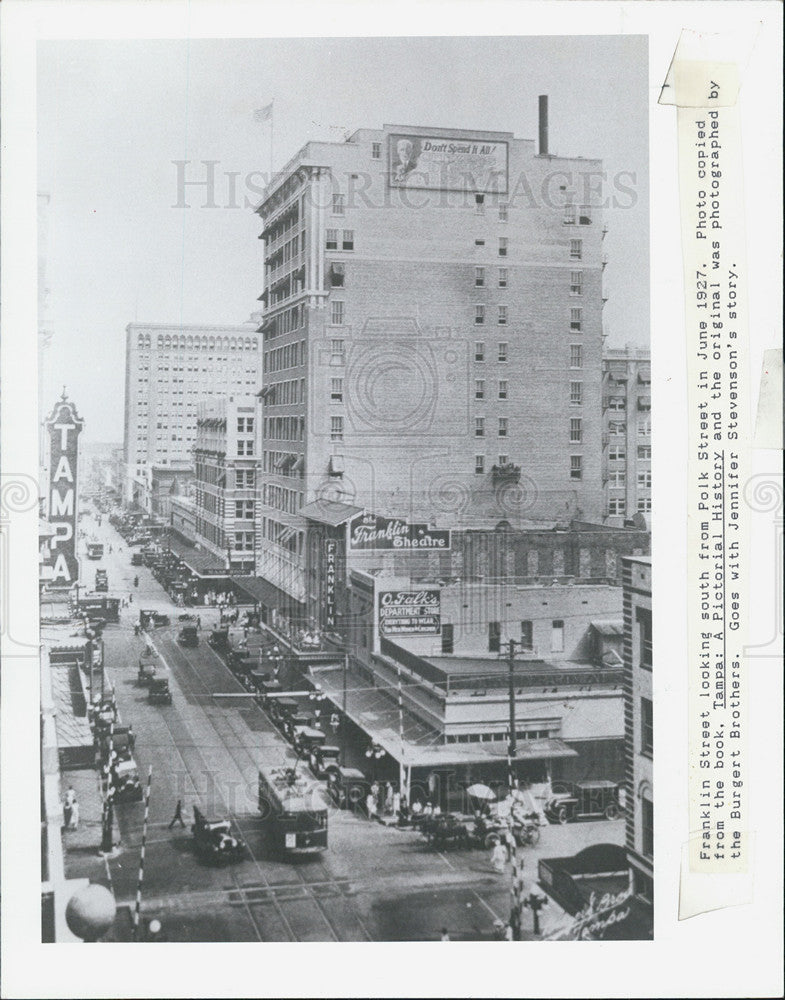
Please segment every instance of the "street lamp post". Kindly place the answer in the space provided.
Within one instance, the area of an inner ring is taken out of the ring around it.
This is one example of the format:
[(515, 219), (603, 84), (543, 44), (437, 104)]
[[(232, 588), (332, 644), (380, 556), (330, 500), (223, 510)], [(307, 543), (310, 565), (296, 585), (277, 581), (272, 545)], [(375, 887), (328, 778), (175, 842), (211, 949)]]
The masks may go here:
[[(515, 759), (517, 752), (516, 731), (517, 727), (514, 673), (516, 641), (510, 639), (507, 645), (509, 714), (508, 781), (510, 796), (514, 792), (517, 785), (515, 773)], [(511, 829), (509, 844), (511, 852), (512, 871), (510, 924), (513, 940), (522, 940), (522, 914), (523, 902), (522, 867), (519, 862), (514, 834)]]

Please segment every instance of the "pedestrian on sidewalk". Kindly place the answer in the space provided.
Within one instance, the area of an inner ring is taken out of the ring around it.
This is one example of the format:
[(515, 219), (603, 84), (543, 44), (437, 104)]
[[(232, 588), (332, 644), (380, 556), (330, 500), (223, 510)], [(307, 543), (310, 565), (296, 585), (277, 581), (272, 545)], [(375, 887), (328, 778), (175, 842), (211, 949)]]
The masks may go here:
[(77, 830), (79, 822), (79, 805), (75, 796), (70, 806), (70, 815), (68, 827), (71, 830)]
[(182, 829), (187, 825), (184, 822), (182, 815), (182, 800), (178, 798), (174, 815), (168, 827), (171, 830), (174, 826), (178, 821)]
[(374, 820), (377, 816), (377, 805), (375, 796), (370, 791), (366, 798), (366, 807), (369, 820)]
[(196, 615), (197, 621), (197, 631), (201, 631), (201, 619), (200, 615)]

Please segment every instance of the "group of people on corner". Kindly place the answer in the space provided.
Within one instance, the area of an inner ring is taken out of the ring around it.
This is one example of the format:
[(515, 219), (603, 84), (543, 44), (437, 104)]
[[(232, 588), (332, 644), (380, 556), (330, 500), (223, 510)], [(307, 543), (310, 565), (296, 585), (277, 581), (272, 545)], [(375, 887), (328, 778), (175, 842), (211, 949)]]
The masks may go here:
[(403, 815), (408, 815), (408, 808), (405, 797), (400, 792), (391, 782), (380, 783), (374, 780), (366, 797), (366, 810), (369, 820), (381, 820), (385, 815), (400, 821)]

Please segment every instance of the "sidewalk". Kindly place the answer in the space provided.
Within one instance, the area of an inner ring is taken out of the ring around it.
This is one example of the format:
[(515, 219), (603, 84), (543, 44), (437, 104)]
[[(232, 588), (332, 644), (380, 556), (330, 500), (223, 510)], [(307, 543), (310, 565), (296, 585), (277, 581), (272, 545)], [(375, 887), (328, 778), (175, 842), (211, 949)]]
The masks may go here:
[(98, 772), (95, 768), (61, 772), (61, 799), (70, 785), (74, 789), (79, 807), (79, 827), (75, 830), (63, 829), (63, 842), (65, 874), (68, 879), (81, 878), (106, 882), (108, 873), (103, 859), (98, 853), (101, 845), (103, 805), (98, 783)]

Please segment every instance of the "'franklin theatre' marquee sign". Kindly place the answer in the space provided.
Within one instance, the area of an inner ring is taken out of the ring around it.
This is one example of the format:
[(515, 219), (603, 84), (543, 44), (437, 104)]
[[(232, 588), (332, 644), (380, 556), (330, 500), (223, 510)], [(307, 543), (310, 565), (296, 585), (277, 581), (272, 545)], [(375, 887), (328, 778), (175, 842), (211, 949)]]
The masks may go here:
[(362, 514), (352, 520), (350, 525), (349, 546), (353, 550), (377, 551), (391, 549), (402, 549), (444, 551), (451, 549), (450, 529), (434, 529), (425, 524), (411, 524), (398, 518), (390, 518), (367, 514)]
[(76, 549), (77, 503), (78, 439), (83, 427), (83, 422), (78, 416), (74, 405), (66, 397), (64, 392), (46, 423), (50, 438), (49, 489), (48, 511), (50, 524), (54, 532), (50, 542), (52, 557), (52, 573), (49, 586), (58, 587), (69, 587), (79, 579), (79, 565)]
[(390, 134), (389, 139), (389, 178), (391, 187), (434, 190), (448, 190), (478, 193), (506, 193), (508, 186), (508, 146), (507, 142), (455, 136), (433, 136), (410, 134)]
[(422, 634), (436, 635), (440, 633), (440, 592), (437, 588), (417, 591), (401, 591), (379, 592), (379, 628), (382, 635)]

